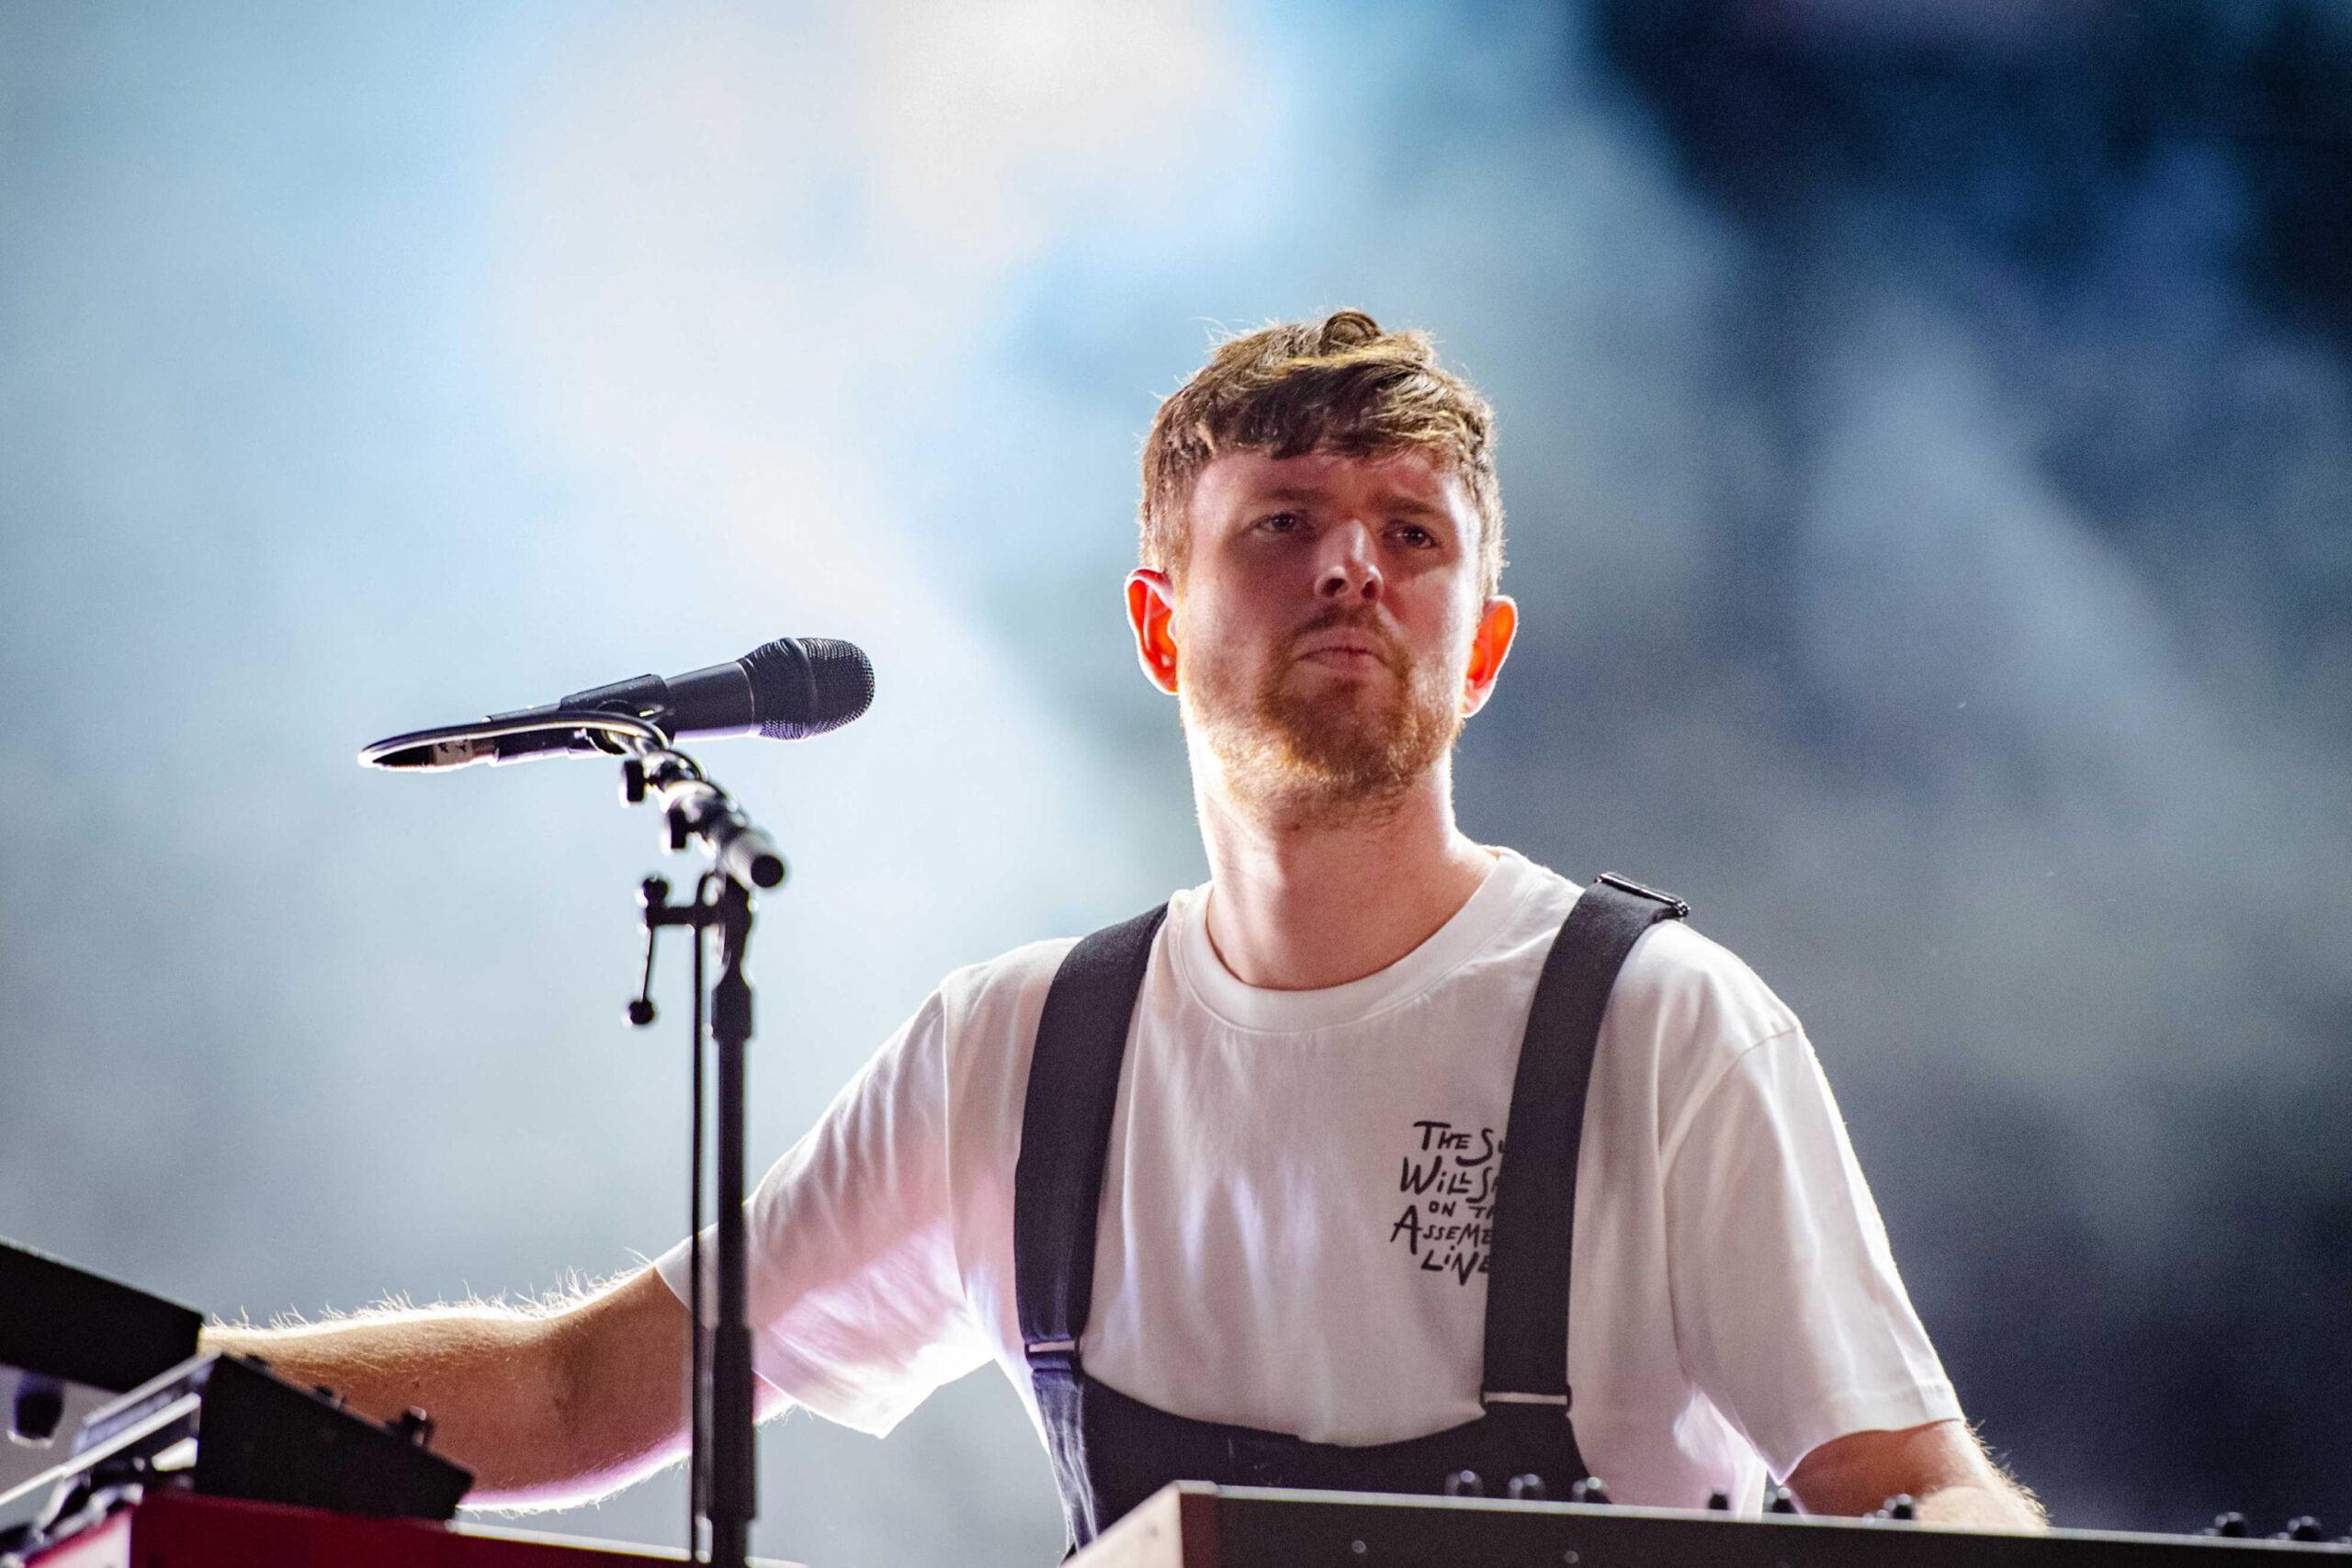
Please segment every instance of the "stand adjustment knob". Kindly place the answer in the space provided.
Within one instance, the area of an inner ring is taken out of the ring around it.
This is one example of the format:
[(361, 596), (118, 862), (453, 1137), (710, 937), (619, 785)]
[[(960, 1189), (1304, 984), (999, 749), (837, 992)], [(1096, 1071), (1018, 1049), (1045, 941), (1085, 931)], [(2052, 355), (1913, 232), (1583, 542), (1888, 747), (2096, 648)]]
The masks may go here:
[(640, 883), (638, 900), (644, 913), (645, 946), (639, 995), (627, 1003), (627, 1017), (632, 1026), (641, 1028), (650, 1025), (658, 1014), (650, 995), (656, 934), (661, 917), (668, 908), (669, 882), (660, 876), (649, 876)]
[(685, 814), (682, 809), (673, 807), (665, 813), (666, 840), (670, 852), (682, 852), (687, 848), (691, 836), (691, 828)]
[(418, 1407), (408, 1407), (392, 1422), (390, 1429), (397, 1435), (420, 1447), (428, 1445), (435, 1430), (435, 1422), (426, 1411)]
[(1571, 1490), (1570, 1500), (1577, 1503), (1597, 1506), (1609, 1505), (1611, 1500), (1604, 1483), (1597, 1476), (1587, 1476), (1574, 1484)]
[(1450, 1497), (1484, 1497), (1485, 1486), (1482, 1478), (1476, 1471), (1464, 1469), (1450, 1474), (1444, 1481), (1443, 1495)]
[(1897, 1494), (1886, 1499), (1878, 1512), (1878, 1517), (1892, 1520), (1907, 1521), (1915, 1519), (1917, 1516), (1916, 1501), (1910, 1494)]
[(622, 767), (621, 798), (624, 805), (630, 806), (642, 803), (647, 795), (647, 782), (643, 763), (639, 758), (631, 757), (624, 761)]
[(2286, 1527), (2285, 1538), (2291, 1540), (2303, 1541), (2318, 1541), (2324, 1539), (2323, 1527), (2315, 1517), (2309, 1516), (2302, 1516), (2290, 1520)]
[(2217, 1515), (2212, 1524), (2200, 1533), (2218, 1537), (2241, 1538), (2248, 1536), (2249, 1528), (2245, 1517), (2238, 1512), (2229, 1511)]
[(1543, 1501), (1547, 1495), (1545, 1484), (1540, 1476), (1532, 1473), (1524, 1473), (1510, 1478), (1506, 1486), (1506, 1496), (1516, 1501)]
[(1798, 1512), (1796, 1501), (1792, 1492), (1785, 1485), (1774, 1485), (1768, 1495), (1765, 1511), (1770, 1514), (1781, 1515), (1792, 1515)]
[(63, 1386), (52, 1378), (28, 1374), (20, 1379), (14, 1397), (8, 1436), (26, 1446), (46, 1446), (53, 1439), (63, 1417), (65, 1403)]
[(1705, 1506), (1710, 1511), (1730, 1511), (1731, 1502), (1728, 1493), (1719, 1490), (1710, 1492)]

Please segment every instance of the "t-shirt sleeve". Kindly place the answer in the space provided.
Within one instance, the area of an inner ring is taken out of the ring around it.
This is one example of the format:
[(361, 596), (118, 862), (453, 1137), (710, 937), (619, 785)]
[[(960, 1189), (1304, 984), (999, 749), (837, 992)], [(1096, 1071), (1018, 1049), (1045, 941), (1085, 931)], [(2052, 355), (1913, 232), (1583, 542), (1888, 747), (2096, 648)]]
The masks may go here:
[[(948, 1155), (944, 1025), (940, 998), (934, 994), (839, 1093), (816, 1125), (774, 1165), (747, 1201), (748, 1299), (755, 1371), (786, 1395), (829, 1418), (877, 1436), (886, 1433), (935, 1389), (982, 1364), (990, 1353), (967, 1302), (954, 1237)], [(662, 1279), (683, 1302), (688, 1290), (688, 1252), (683, 1241), (656, 1261)], [(715, 1280), (715, 1228), (703, 1234), (705, 1277)]]
[(1909, 1427), (1961, 1416), (1958, 1401), (1900, 1280), (1883, 1224), (1815, 1055), (1802, 1032), (1792, 1029), (1746, 1049), (1702, 1092), (1679, 1139), (1665, 1152), (1667, 1213), (1676, 1333), (1687, 1372), (1783, 1480), (1815, 1447), (1852, 1431)]

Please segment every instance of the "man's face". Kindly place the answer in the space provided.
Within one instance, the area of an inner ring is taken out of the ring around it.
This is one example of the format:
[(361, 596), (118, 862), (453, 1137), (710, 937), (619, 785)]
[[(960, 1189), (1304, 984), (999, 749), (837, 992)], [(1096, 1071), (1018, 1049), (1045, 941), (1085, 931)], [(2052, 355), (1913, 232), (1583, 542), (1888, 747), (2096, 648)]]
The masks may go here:
[(1442, 758), (1490, 685), (1516, 619), (1509, 600), (1481, 601), (1478, 590), (1479, 519), (1466, 485), (1435, 457), (1410, 450), (1372, 459), (1317, 453), (1281, 459), (1245, 451), (1218, 457), (1203, 471), (1191, 500), (1189, 556), (1180, 592), (1151, 571), (1130, 580), (1131, 612), (1173, 598), (1165, 630), (1173, 670), (1154, 670), (1150, 637), (1144, 638), (1147, 670), (1181, 697), (1187, 728), (1214, 751), (1237, 791), (1306, 807), (1346, 807), (1396, 794)]

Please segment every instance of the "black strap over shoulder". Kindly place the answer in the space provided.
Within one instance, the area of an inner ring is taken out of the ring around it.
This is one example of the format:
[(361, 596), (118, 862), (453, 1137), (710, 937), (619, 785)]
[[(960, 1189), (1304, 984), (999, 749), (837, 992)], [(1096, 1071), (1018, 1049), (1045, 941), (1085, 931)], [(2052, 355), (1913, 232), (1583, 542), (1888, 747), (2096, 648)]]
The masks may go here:
[(1131, 1021), (1157, 932), (1168, 913), (1166, 905), (1083, 939), (1071, 950), (1056, 975), (1045, 1001), (1026, 1089), (1023, 1131), (1015, 1173), (1014, 1262), (1020, 1330), (1031, 1356), (1074, 1356), (1090, 1314), (1100, 1204), (1111, 1125)]
[(1603, 1016), (1619, 972), (1638, 938), (1655, 922), (1690, 914), (1682, 900), (1605, 873), (1579, 897), (1548, 953), (1532, 998), (1514, 1085), (1492, 1215), (1483, 1396), (1489, 1404), (1567, 1407), (1568, 1300), (1577, 1175), (1589, 1079)]
[[(1566, 1409), (1570, 1399), (1566, 1372), (1575, 1197), (1583, 1122), (1600, 1024), (1619, 972), (1638, 938), (1655, 922), (1690, 914), (1681, 899), (1605, 873), (1580, 896), (1550, 948), (1533, 993), (1513, 1088), (1490, 1235), (1483, 1394), (1490, 1406)], [(1090, 1319), (1100, 1205), (1117, 1089), (1135, 1009), (1166, 906), (1080, 941), (1058, 969), (1043, 1009), (1025, 1094), (1023, 1134), (1015, 1172), (1014, 1263), (1019, 1326), (1033, 1366), (1075, 1371), (1078, 1341)]]

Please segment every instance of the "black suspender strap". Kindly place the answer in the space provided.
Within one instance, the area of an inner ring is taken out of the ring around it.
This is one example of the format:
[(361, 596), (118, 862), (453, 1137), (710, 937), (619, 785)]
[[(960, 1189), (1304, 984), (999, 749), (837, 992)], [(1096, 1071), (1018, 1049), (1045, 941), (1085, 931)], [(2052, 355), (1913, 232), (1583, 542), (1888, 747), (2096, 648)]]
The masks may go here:
[(1157, 932), (1168, 910), (1166, 905), (1080, 940), (1057, 970), (1044, 1005), (1026, 1088), (1023, 1130), (1015, 1172), (1014, 1263), (1019, 1325), (1031, 1359), (1076, 1360), (1077, 1343), (1089, 1322), (1100, 1205), (1110, 1132), (1130, 1026)]
[(1495, 1197), (1489, 1256), (1483, 1396), (1488, 1405), (1569, 1406), (1566, 1375), (1567, 1316), (1577, 1173), (1589, 1086), (1601, 1021), (1619, 972), (1638, 938), (1658, 919), (1686, 918), (1690, 908), (1679, 899), (1605, 873), (1577, 901), (1547, 954), (1534, 991), (1518, 1066)]
[[(1580, 896), (1546, 955), (1532, 998), (1514, 1083), (1492, 1222), (1483, 1396), (1488, 1404), (1567, 1407), (1566, 1344), (1576, 1182), (1585, 1109), (1600, 1024), (1618, 975), (1637, 939), (1656, 921), (1689, 916), (1681, 899), (1605, 873)], [(1072, 1367), (1090, 1316), (1100, 1206), (1111, 1128), (1129, 1031), (1157, 933), (1168, 912), (1165, 906), (1080, 941), (1058, 969), (1044, 1004), (1025, 1094), (1023, 1134), (1015, 1171), (1014, 1266), (1019, 1325), (1031, 1363)]]

